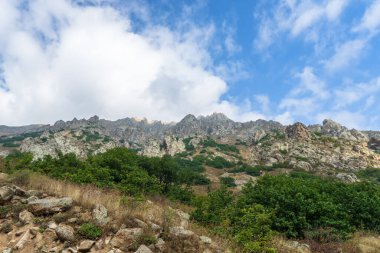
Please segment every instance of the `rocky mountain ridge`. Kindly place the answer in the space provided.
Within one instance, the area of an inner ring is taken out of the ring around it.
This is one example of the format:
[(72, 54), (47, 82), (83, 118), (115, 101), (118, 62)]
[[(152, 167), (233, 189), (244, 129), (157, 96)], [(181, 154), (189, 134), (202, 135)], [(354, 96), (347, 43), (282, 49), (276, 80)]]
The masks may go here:
[[(306, 126), (301, 123), (286, 126), (274, 121), (259, 120), (240, 123), (232, 120), (219, 112), (208, 116), (200, 116), (188, 115), (178, 122), (169, 124), (158, 121), (150, 122), (146, 119), (140, 120), (129, 118), (112, 121), (105, 120), (95, 116), (87, 120), (57, 121), (53, 126), (45, 126), (36, 129), (43, 130), (36, 136), (28, 137), (19, 141), (21, 151), (34, 153), (35, 159), (50, 155), (54, 157), (61, 153), (74, 153), (80, 157), (86, 157), (90, 154), (97, 154), (115, 147), (124, 147), (132, 149), (146, 156), (181, 155), (191, 160), (196, 156), (207, 152), (210, 159), (220, 157), (234, 163), (243, 162), (253, 166), (258, 165), (272, 166), (280, 164), (309, 171), (315, 170), (322, 171), (334, 170), (355, 171), (362, 168), (375, 167), (380, 167), (380, 131), (361, 131), (347, 128), (331, 120), (324, 120), (322, 124)], [(215, 141), (216, 145), (227, 145), (236, 147), (237, 153), (220, 151), (217, 147), (206, 147), (205, 142), (210, 139)], [(4, 136), (2, 140), (8, 140), (13, 136)]]

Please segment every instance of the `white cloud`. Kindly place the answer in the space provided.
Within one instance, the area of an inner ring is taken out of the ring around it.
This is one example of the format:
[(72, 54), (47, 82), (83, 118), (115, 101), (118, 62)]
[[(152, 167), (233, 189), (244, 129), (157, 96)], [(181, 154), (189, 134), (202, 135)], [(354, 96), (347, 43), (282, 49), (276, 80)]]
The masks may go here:
[(368, 7), (364, 14), (360, 23), (357, 27), (354, 28), (354, 31), (368, 31), (371, 33), (376, 33), (380, 25), (380, 0), (375, 0), (370, 7)]
[(335, 50), (335, 54), (329, 59), (325, 62), (325, 66), (328, 71), (333, 72), (341, 69), (348, 66), (361, 57), (367, 43), (367, 40), (363, 39), (353, 39), (355, 40), (350, 40), (345, 42), (341, 45)]
[(318, 33), (313, 29), (321, 23), (326, 22), (328, 24), (337, 20), (340, 16), (348, 3), (348, 0), (334, 0), (322, 1), (302, 0), (296, 1), (284, 0), (280, 0), (275, 9), (263, 15), (256, 15), (261, 21), (259, 25), (257, 37), (254, 42), (255, 47), (260, 50), (268, 48), (274, 41), (278, 35), (284, 32), (289, 32), (292, 37), (297, 37), (304, 33), (307, 39), (314, 37), (313, 41), (318, 34)]
[[(255, 119), (262, 116), (248, 108), (243, 108), (220, 97), (228, 90), (226, 81), (214, 74), (215, 68), (207, 51), (209, 40), (213, 33), (213, 27), (195, 27), (185, 32), (170, 30), (164, 27), (149, 24), (149, 28), (138, 34), (133, 31), (130, 19), (110, 7), (80, 7), (68, 1), (60, 0), (47, 2), (40, 0), (30, 1), (30, 10), (20, 18), (20, 10), (13, 5), (14, 0), (1, 0), (0, 5), (0, 16), (4, 22), (0, 22), (0, 34), (8, 34), (0, 37), (0, 54), (3, 58), (4, 79), (10, 91), (0, 90), (0, 123), (5, 124), (50, 123), (60, 118), (87, 117), (96, 114), (102, 117), (113, 119), (129, 116), (145, 117), (164, 120), (177, 120), (188, 113), (199, 114), (208, 114), (215, 111), (222, 112), (235, 119)], [(50, 42), (41, 42), (41, 35)]]
[(326, 6), (326, 14), (328, 18), (328, 19), (333, 20), (337, 19), (341, 14), (343, 10), (346, 6), (348, 4), (348, 0), (329, 0)]
[(362, 102), (364, 106), (363, 109), (369, 109), (374, 103), (374, 96), (378, 93), (380, 93), (380, 77), (374, 79), (367, 83), (361, 83), (347, 87), (339, 89), (339, 88), (334, 91), (335, 95), (335, 107), (338, 109), (345, 108), (357, 102)]

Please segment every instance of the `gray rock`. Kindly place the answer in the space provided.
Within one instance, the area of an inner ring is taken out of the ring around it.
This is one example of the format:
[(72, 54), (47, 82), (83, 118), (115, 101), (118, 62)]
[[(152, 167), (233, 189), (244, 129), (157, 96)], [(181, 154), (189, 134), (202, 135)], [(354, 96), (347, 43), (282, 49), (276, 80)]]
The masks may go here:
[(55, 230), (58, 237), (61, 241), (74, 241), (75, 239), (74, 229), (71, 226), (63, 224), (59, 224), (57, 228)]
[(96, 205), (92, 212), (92, 216), (96, 224), (100, 226), (104, 226), (105, 225), (109, 222), (108, 211), (105, 206), (104, 206), (100, 204), (96, 204)]
[(10, 248), (6, 248), (1, 252), (4, 253), (12, 253), (12, 249)]
[(33, 222), (34, 216), (32, 213), (26, 210), (25, 210), (19, 213), (19, 220), (25, 224), (28, 224)]
[(93, 246), (95, 243), (95, 241), (89, 240), (85, 240), (81, 242), (78, 248), (78, 251), (81, 252), (86, 252), (90, 251)]
[(182, 238), (188, 238), (194, 235), (194, 232), (186, 229), (182, 227), (173, 227), (169, 228), (170, 233), (175, 236)]
[(73, 202), (72, 198), (65, 197), (67, 198), (57, 198), (39, 199), (32, 201), (28, 202), (28, 210), (34, 214), (37, 215), (48, 214), (60, 212), (65, 211), (71, 208)]
[(143, 234), (143, 229), (141, 228), (127, 228), (123, 229), (120, 229), (115, 235), (110, 242), (111, 246), (118, 248), (126, 249), (133, 245), (139, 236)]
[(148, 247), (144, 245), (140, 245), (140, 246), (137, 251), (134, 252), (136, 253), (153, 253)]
[(14, 195), (14, 193), (13, 189), (7, 186), (4, 186), (0, 188), (0, 201), (7, 201), (11, 200)]

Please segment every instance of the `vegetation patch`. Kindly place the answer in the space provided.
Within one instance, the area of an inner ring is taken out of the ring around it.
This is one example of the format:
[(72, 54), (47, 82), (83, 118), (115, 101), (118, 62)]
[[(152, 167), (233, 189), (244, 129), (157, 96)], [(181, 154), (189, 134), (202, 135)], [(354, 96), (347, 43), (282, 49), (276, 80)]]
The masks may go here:
[(78, 232), (79, 235), (84, 238), (94, 240), (102, 236), (102, 232), (101, 228), (97, 226), (92, 223), (84, 223), (79, 227)]
[(215, 142), (216, 141), (210, 138), (208, 139), (203, 141), (202, 144), (205, 148), (210, 147), (217, 148), (215, 149), (222, 152), (226, 152), (239, 153), (239, 148), (238, 150), (235, 146), (226, 144), (222, 144)]

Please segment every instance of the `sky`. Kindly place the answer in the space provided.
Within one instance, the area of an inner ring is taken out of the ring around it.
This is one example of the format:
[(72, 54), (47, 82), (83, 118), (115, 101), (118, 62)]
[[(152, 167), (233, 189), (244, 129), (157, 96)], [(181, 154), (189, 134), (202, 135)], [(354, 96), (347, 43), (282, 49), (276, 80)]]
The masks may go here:
[(275, 120), (287, 125), (298, 121), (308, 124), (322, 123), (323, 119), (330, 118), (350, 128), (380, 130), (380, 27), (380, 0), (196, 0), (192, 1), (176, 0), (0, 0), (0, 125), (20, 125), (36, 123), (53, 123), (58, 119), (88, 118), (94, 115), (111, 120), (127, 117), (147, 118), (151, 120), (178, 121), (187, 114), (202, 115), (220, 112), (237, 121), (247, 121), (260, 119)]

